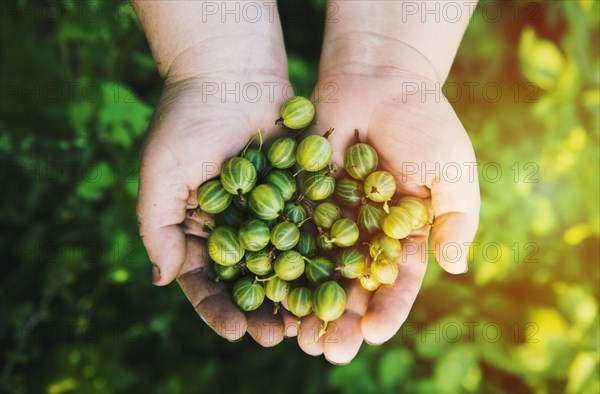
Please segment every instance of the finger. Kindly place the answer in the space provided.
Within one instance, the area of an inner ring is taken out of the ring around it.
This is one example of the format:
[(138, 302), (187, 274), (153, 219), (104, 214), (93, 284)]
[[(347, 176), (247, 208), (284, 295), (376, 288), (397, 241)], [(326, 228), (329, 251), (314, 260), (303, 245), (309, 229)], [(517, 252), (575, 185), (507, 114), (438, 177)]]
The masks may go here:
[(195, 189), (190, 189), (188, 194), (188, 198), (186, 202), (186, 209), (189, 210), (195, 209), (198, 207), (198, 203), (197, 196), (198, 188), (193, 188)]
[(284, 337), (284, 328), (281, 315), (279, 313), (275, 314), (273, 303), (266, 299), (264, 303), (257, 309), (253, 311), (247, 312), (247, 331), (258, 344), (265, 347), (271, 347), (280, 343)]
[(181, 273), (177, 279), (179, 285), (188, 299), (202, 319), (219, 335), (231, 341), (239, 340), (245, 333), (247, 326), (246, 316), (234, 303), (227, 287), (223, 282), (216, 283), (212, 280), (215, 276), (208, 264), (208, 260), (205, 241), (196, 237), (188, 236), (186, 242), (187, 255)]
[(298, 323), (299, 319), (287, 310), (282, 307), (279, 312), (281, 314), (284, 327), (284, 337), (297, 337), (299, 328)]
[(302, 318), (297, 339), (300, 348), (306, 353), (313, 356), (318, 356), (323, 354), (324, 342), (324, 337), (319, 338), (319, 333), (324, 323), (313, 314), (307, 316)]
[(346, 310), (342, 316), (337, 320), (328, 324), (327, 331), (324, 336), (324, 354), (326, 359), (333, 364), (340, 365), (349, 363), (357, 354), (363, 341), (361, 326), (362, 317), (366, 311), (370, 299), (372, 294), (361, 287), (358, 281), (344, 281), (342, 284), (346, 292), (347, 302)]
[[(480, 198), (479, 188), (477, 177), (469, 177), (464, 170), (456, 183), (443, 179), (433, 183), (431, 191), (432, 195), (432, 205), (434, 213), (434, 224), (432, 230), (432, 246), (435, 252), (436, 259), (443, 269), (452, 274), (459, 274), (467, 271), (467, 258), (470, 246), (476, 233), (479, 220)], [(472, 163), (475, 160), (473, 156)]]
[(214, 220), (212, 220), (212, 216), (200, 214), (195, 210), (191, 210), (193, 211), (189, 211), (183, 223), (182, 227), (184, 234), (191, 235), (202, 238), (207, 238), (209, 234), (209, 230), (206, 224), (214, 225)]
[(327, 332), (323, 335), (324, 353), (326, 360), (335, 365), (341, 365), (348, 364), (357, 354), (363, 341), (363, 336), (361, 330), (361, 324), (362, 316), (352, 311), (345, 311), (345, 313), (337, 320), (328, 324)]
[(189, 190), (185, 183), (178, 182), (176, 176), (149, 169), (146, 163), (142, 164), (137, 212), (140, 228), (140, 234), (153, 266), (153, 283), (160, 286), (168, 284), (177, 276), (186, 257), (186, 245), (185, 236), (180, 225), (185, 219)]
[(426, 255), (427, 238), (423, 236), (415, 236), (408, 240), (402, 240), (402, 256), (399, 264), (400, 272), (394, 285), (382, 285), (374, 294), (370, 302), (366, 313), (362, 320), (362, 332), (366, 341), (371, 344), (380, 344), (390, 339), (400, 328), (406, 319), (420, 289), (426, 270)]

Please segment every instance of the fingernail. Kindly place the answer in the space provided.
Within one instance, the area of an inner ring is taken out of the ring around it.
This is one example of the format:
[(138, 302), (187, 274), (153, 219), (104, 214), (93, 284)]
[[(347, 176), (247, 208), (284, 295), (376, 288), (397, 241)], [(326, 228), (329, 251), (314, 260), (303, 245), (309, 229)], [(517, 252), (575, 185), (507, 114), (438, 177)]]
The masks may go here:
[(326, 361), (327, 361), (331, 364), (335, 366), (342, 366), (350, 364), (350, 361), (344, 362), (335, 362), (330, 360), (325, 357)]
[(153, 284), (155, 284), (161, 280), (161, 274), (160, 269), (156, 264), (152, 264), (152, 280)]
[(379, 346), (383, 344), (381, 343), (376, 343), (367, 341), (369, 340), (364, 339), (364, 342), (369, 345), (372, 346)]

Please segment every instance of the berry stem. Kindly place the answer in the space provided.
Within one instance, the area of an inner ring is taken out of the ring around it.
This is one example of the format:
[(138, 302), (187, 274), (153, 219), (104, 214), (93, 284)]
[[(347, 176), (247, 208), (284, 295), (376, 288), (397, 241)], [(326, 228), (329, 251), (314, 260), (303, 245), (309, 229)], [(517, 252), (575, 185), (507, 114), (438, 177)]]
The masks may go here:
[(326, 332), (328, 325), (329, 322), (325, 321), (319, 332), (318, 339), (319, 340)]
[(384, 200), (383, 208), (384, 212), (388, 213), (389, 215), (389, 208), (388, 201), (390, 200), (386, 200), (385, 202)]
[(242, 192), (242, 189), (239, 189), (237, 190), (239, 202), (242, 204), (245, 204), (245, 197)]
[(312, 217), (308, 217), (302, 221), (301, 222), (297, 224), (298, 229), (299, 228), (307, 221), (311, 219), (312, 219)]
[(268, 281), (277, 277), (277, 275), (276, 274), (272, 274), (274, 275), (264, 278), (258, 278), (260, 277), (256, 276), (254, 282), (264, 282)]
[(327, 139), (331, 134), (334, 130), (334, 127), (330, 127), (330, 129), (322, 136)]
[(214, 231), (214, 227), (206, 217), (204, 214), (205, 213), (198, 208), (197, 211), (204, 223), (203, 224), (205, 228), (205, 231), (210, 232)]
[(258, 134), (253, 135), (248, 142), (244, 148), (240, 157), (246, 157), (246, 152), (254, 140), (258, 137), (260, 138), (260, 144), (258, 148), (258, 150), (261, 150), (262, 148), (262, 130), (260, 129), (258, 129)]
[(297, 139), (306, 131), (307, 127), (300, 129), (295, 133), (294, 138), (295, 140), (299, 140)]
[(262, 151), (263, 141), (262, 135), (262, 131), (259, 127), (258, 131), (259, 139), (259, 151), (263, 152)]
[(355, 143), (360, 143), (361, 141), (360, 142), (359, 130), (357, 129), (356, 128), (354, 132), (355, 138)]

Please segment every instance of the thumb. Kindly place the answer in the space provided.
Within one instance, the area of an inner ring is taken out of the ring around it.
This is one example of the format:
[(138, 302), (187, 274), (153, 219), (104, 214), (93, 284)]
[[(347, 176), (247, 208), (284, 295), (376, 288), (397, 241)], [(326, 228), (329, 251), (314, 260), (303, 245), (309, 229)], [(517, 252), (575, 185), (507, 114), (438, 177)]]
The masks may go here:
[(455, 177), (446, 173), (446, 178), (440, 178), (434, 182), (431, 188), (433, 210), (435, 215), (435, 221), (432, 227), (432, 243), (438, 263), (449, 273), (458, 274), (466, 272), (468, 268), (467, 263), (468, 252), (478, 227), (480, 203), (480, 197), (474, 153), (471, 157), (461, 163), (454, 163), (456, 171)]
[(174, 174), (160, 170), (143, 159), (140, 177), (137, 212), (140, 229), (140, 234), (152, 265), (152, 280), (155, 285), (163, 286), (174, 280), (180, 271), (185, 260), (187, 250), (184, 232), (181, 223), (185, 220), (187, 202), (190, 196), (190, 191), (187, 185)]

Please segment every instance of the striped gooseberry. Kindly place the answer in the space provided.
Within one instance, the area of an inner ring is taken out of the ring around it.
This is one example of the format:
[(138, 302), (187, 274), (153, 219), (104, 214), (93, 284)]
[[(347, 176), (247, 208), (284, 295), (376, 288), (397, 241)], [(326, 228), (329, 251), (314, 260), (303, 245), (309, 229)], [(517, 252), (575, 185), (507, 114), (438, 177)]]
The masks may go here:
[(233, 291), (233, 298), (239, 308), (245, 311), (251, 311), (257, 309), (263, 303), (265, 296), (265, 291), (262, 284), (249, 278), (241, 278), (234, 284)]
[(330, 169), (324, 169), (319, 171), (307, 173), (303, 181), (302, 186), (304, 196), (314, 201), (324, 200), (333, 194), (335, 187), (335, 180), (333, 177), (333, 171)]
[(382, 229), (387, 236), (396, 239), (402, 239), (408, 236), (412, 230), (412, 219), (409, 213), (404, 208), (398, 207), (391, 207), (388, 214), (385, 215), (382, 221)]
[(290, 287), (289, 282), (283, 280), (277, 277), (272, 277), (266, 281), (265, 286), (265, 294), (267, 298), (277, 303), (283, 301), (287, 297)]
[(399, 270), (398, 265), (396, 261), (384, 255), (380, 255), (377, 259), (373, 260), (371, 264), (370, 271), (372, 278), (383, 284), (393, 284), (398, 276)]
[(396, 182), (392, 174), (386, 171), (376, 171), (367, 176), (364, 182), (364, 191), (368, 199), (377, 202), (387, 202), (392, 198), (396, 190)]
[(316, 241), (317, 245), (318, 248), (324, 251), (329, 251), (333, 249), (335, 245), (333, 241), (331, 239), (331, 234), (328, 232), (324, 232), (318, 236)]
[(412, 196), (406, 196), (399, 199), (397, 203), (397, 206), (404, 209), (408, 211), (411, 217), (411, 223), (412, 229), (417, 229), (423, 226), (428, 223), (429, 219), (429, 214), (428, 209), (424, 202), (420, 198)]
[(294, 96), (284, 101), (280, 109), (280, 117), (275, 123), (282, 122), (287, 127), (294, 130), (299, 130), (308, 126), (314, 118), (315, 114), (315, 109), (313, 103), (309, 100), (300, 96)]
[[(215, 217), (215, 224), (218, 226), (229, 226), (235, 228), (239, 228), (244, 221), (246, 221), (248, 216), (247, 213), (239, 209), (236, 204), (232, 204), (223, 211), (216, 214)], [(234, 202), (239, 200), (238, 199), (234, 199)]]
[(270, 238), (270, 230), (266, 223), (259, 219), (251, 219), (244, 222), (240, 227), (238, 231), (238, 239), (244, 248), (249, 251), (258, 251), (264, 248), (268, 245)]
[(358, 206), (361, 202), (364, 196), (364, 192), (363, 187), (361, 183), (353, 179), (344, 178), (336, 182), (334, 194), (334, 198), (341, 204), (345, 206), (352, 207)]
[(217, 263), (226, 266), (231, 266), (239, 262), (243, 258), (245, 251), (238, 239), (236, 232), (233, 228), (226, 226), (214, 228), (210, 233), (207, 240), (207, 245), (209, 256)]
[(319, 319), (323, 320), (324, 324), (320, 331), (319, 336), (320, 337), (325, 333), (328, 323), (337, 319), (343, 314), (346, 306), (346, 294), (343, 288), (339, 284), (334, 281), (326, 281), (318, 286), (313, 292), (312, 297), (312, 305), (314, 313)]
[(288, 220), (294, 223), (301, 223), (307, 219), (307, 214), (305, 208), (301, 205), (295, 202), (289, 202), (284, 206), (283, 213), (284, 220)]
[(224, 211), (230, 204), (232, 200), (232, 196), (225, 189), (222, 185), (220, 180), (216, 179), (203, 183), (199, 188), (197, 194), (197, 199), (200, 210), (210, 214), (215, 214)]
[(218, 277), (214, 279), (216, 283), (222, 279), (227, 281), (235, 279), (241, 275), (241, 268), (238, 264), (231, 266), (225, 266), (214, 263), (214, 270)]
[(275, 140), (269, 149), (267, 155), (269, 161), (273, 167), (280, 169), (287, 169), (293, 166), (296, 162), (296, 152), (297, 142), (293, 138), (283, 137)]
[(305, 287), (296, 287), (289, 292), (287, 300), (287, 304), (290, 312), (299, 318), (306, 316), (312, 312), (312, 301), (311, 292), (309, 288)]
[(296, 151), (296, 161), (304, 171), (315, 172), (325, 168), (329, 162), (332, 156), (332, 149), (331, 145), (327, 139), (328, 135), (334, 130), (330, 129), (324, 136), (316, 135), (310, 135), (303, 139), (299, 144)]
[(271, 231), (271, 236), (270, 240), (273, 245), (279, 250), (284, 251), (290, 250), (296, 246), (299, 240), (300, 236), (300, 232), (297, 224), (289, 222), (279, 222)]
[(374, 278), (373, 277), (369, 268), (360, 276), (359, 281), (360, 283), (362, 288), (368, 291), (374, 291), (378, 289), (381, 285), (381, 283)]
[(251, 272), (256, 275), (262, 276), (270, 274), (273, 270), (273, 264), (274, 252), (267, 250), (269, 248), (265, 248), (261, 250), (254, 252), (251, 251), (246, 253), (245, 260), (245, 267)]
[(313, 256), (315, 254), (317, 245), (316, 246), (316, 241), (314, 236), (308, 232), (302, 231), (300, 235), (300, 238), (296, 246), (295, 250), (299, 252), (301, 255), (309, 257)]
[(359, 180), (363, 180), (377, 168), (378, 162), (378, 156), (374, 148), (370, 145), (359, 142), (349, 147), (345, 153), (344, 160), (344, 166), (348, 174), (353, 178)]
[(369, 250), (370, 254), (373, 259), (377, 260), (380, 255), (383, 255), (392, 259), (400, 258), (402, 251), (401, 243), (398, 239), (392, 238), (384, 234), (378, 234), (370, 241), (369, 246)]
[(330, 231), (331, 239), (330, 239), (336, 246), (341, 247), (349, 247), (354, 245), (357, 241), (359, 237), (359, 230), (357, 224), (350, 219), (344, 218), (336, 221), (332, 226)]
[(317, 284), (325, 281), (330, 279), (333, 273), (334, 269), (334, 264), (328, 258), (320, 256), (313, 258), (305, 258), (306, 263), (305, 274), (310, 283)]
[(264, 220), (268, 220), (277, 219), (284, 208), (284, 200), (277, 188), (268, 184), (260, 184), (253, 189), (249, 194), (248, 201), (248, 209), (257, 217)]
[(366, 203), (361, 206), (358, 211), (358, 224), (361, 230), (365, 231), (367, 233), (372, 234), (377, 232), (381, 230), (381, 224), (383, 217), (385, 213), (383, 209), (377, 206)]
[(286, 170), (274, 169), (266, 175), (264, 182), (275, 186), (279, 190), (284, 200), (286, 201), (290, 200), (293, 196), (297, 189), (296, 179), (292, 173)]
[(274, 266), (275, 273), (279, 278), (287, 281), (291, 281), (297, 279), (304, 273), (305, 269), (305, 262), (303, 256), (297, 252), (293, 250), (289, 250), (282, 253), (276, 258)]
[(221, 174), (221, 182), (226, 191), (231, 194), (240, 196), (240, 200), (243, 200), (242, 195), (247, 193), (255, 186), (257, 179), (257, 175), (255, 167), (249, 160), (239, 157), (234, 157), (229, 159), (223, 164)]
[(322, 202), (317, 205), (314, 210), (312, 218), (315, 224), (322, 229), (330, 229), (334, 222), (342, 218), (343, 216), (342, 210), (336, 205), (330, 202)]
[(358, 278), (362, 274), (365, 269), (366, 263), (365, 257), (361, 251), (358, 248), (352, 247), (350, 248), (344, 248), (339, 251), (336, 256), (336, 261), (337, 265), (336, 270), (338, 270), (343, 277), (351, 279)]

